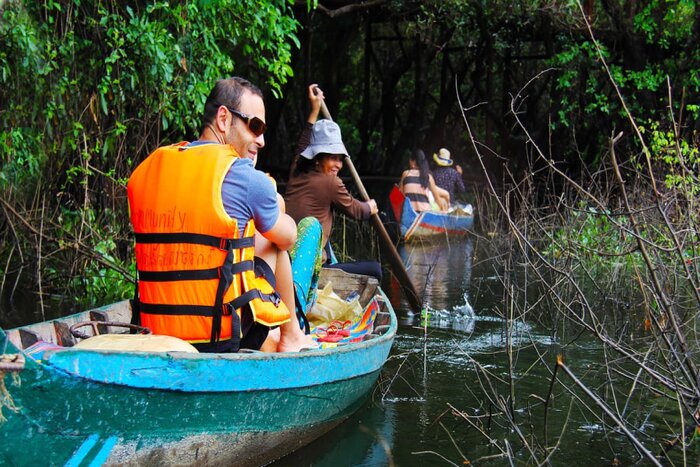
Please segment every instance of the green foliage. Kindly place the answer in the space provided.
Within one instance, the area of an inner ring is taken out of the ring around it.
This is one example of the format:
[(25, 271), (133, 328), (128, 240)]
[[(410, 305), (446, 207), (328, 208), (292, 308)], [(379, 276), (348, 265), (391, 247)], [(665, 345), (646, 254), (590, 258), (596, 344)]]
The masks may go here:
[[(86, 308), (96, 303), (109, 303), (121, 300), (132, 298), (134, 293), (134, 284), (115, 269), (95, 262), (88, 262), (84, 271), (79, 275), (72, 276), (68, 281), (68, 289), (72, 294), (75, 300), (82, 308)], [(110, 238), (99, 242), (94, 245), (95, 251), (106, 261), (122, 267), (127, 270), (135, 277), (136, 271), (134, 258), (127, 262), (120, 260), (116, 254), (116, 244)]]
[[(197, 133), (204, 101), (215, 80), (239, 72), (238, 61), (249, 61), (252, 78), (263, 76), (275, 94), (293, 73), (289, 65), (292, 47), (300, 45), (295, 35), (298, 25), (291, 13), (291, 2), (283, 0), (240, 2), (234, 0), (176, 3), (160, 2), (129, 4), (118, 2), (76, 2), (11, 2), (2, 11), (0, 29), (0, 99), (4, 104), (0, 115), (4, 128), (27, 128), (44, 150), (36, 151), (36, 144), (31, 147), (36, 160), (39, 153), (52, 160), (59, 176), (80, 163), (86, 152), (97, 157), (97, 168), (107, 172), (125, 156), (141, 158), (164, 138), (181, 138)], [(117, 173), (128, 173), (132, 167), (119, 167)]]
[(19, 190), (26, 193), (34, 189), (34, 185), (40, 176), (40, 169), (44, 161), (42, 152), (40, 135), (34, 134), (31, 129), (21, 128), (11, 128), (0, 131), (0, 152), (2, 159), (0, 167), (0, 190)]
[[(130, 243), (128, 234), (121, 232), (122, 224), (119, 213), (107, 209), (101, 212), (88, 208), (73, 210), (62, 207), (55, 220), (59, 226), (54, 232), (56, 245), (58, 253), (46, 267), (45, 274), (47, 283), (57, 283), (62, 285), (59, 293), (82, 307), (88, 307), (98, 303), (108, 303), (133, 297), (133, 284), (132, 279), (135, 275), (135, 262), (132, 255), (127, 255), (123, 260), (116, 243)], [(81, 236), (89, 241), (89, 253), (76, 248), (82, 243)], [(94, 225), (89, 235), (84, 231)], [(129, 272), (126, 276), (121, 272)]]
[(572, 211), (566, 225), (552, 232), (542, 252), (556, 262), (573, 260), (585, 263), (590, 268), (605, 268), (622, 264), (628, 267), (641, 264), (641, 258), (635, 251), (635, 242), (633, 237), (627, 234), (630, 228), (629, 218), (622, 216), (617, 216), (609, 212), (599, 212), (596, 208), (581, 206), (576, 210)]
[[(614, 128), (618, 130), (626, 125), (629, 118), (618, 97), (615, 86), (621, 91), (632, 117), (639, 120), (659, 120), (668, 104), (667, 80), (672, 86), (673, 100), (681, 102), (681, 93), (689, 92), (697, 93), (700, 89), (700, 52), (697, 47), (689, 47), (693, 42), (697, 3), (691, 0), (653, 0), (629, 6), (611, 5), (607, 10), (595, 3), (592, 19), (592, 28), (600, 53), (607, 63), (614, 82), (612, 83), (578, 11), (554, 10), (550, 13), (555, 20), (562, 21), (570, 14), (579, 19), (579, 28), (585, 33), (579, 34), (572, 32), (558, 35), (559, 50), (549, 59), (549, 64), (556, 69), (555, 120), (550, 124), (553, 129), (569, 129), (586, 135), (589, 130), (596, 136), (586, 141), (597, 146)], [(674, 112), (679, 110), (678, 104), (674, 104)]]
[[(644, 259), (640, 253), (634, 228), (629, 217), (609, 211), (602, 212), (595, 208), (589, 207), (581, 200), (577, 209), (570, 211), (562, 226), (543, 230), (547, 238), (540, 251), (555, 264), (583, 265), (589, 273), (595, 273), (597, 277), (604, 277), (611, 272), (622, 273), (623, 277), (635, 277), (636, 271), (645, 269)], [(665, 254), (655, 256), (654, 260), (677, 269), (683, 274), (681, 262), (691, 264), (692, 259), (697, 258), (697, 242), (692, 236), (676, 250), (678, 240), (673, 238), (675, 234), (659, 224), (641, 222), (637, 219), (640, 236), (646, 244), (653, 245)], [(697, 223), (697, 213), (691, 212), (680, 216), (677, 222), (693, 224)], [(680, 194), (686, 193), (688, 187), (684, 180)]]
[(643, 3), (641, 10), (635, 16), (633, 22), (637, 31), (642, 32), (649, 44), (657, 44), (664, 49), (668, 49), (674, 44), (684, 41), (691, 35), (696, 5), (694, 0), (669, 1), (665, 0), (652, 0)]
[[(298, 25), (291, 13), (291, 2), (284, 0), (242, 2), (220, 1), (176, 3), (156, 2), (129, 4), (118, 2), (48, 2), (38, 3), (10, 2), (2, 11), (0, 27), (0, 96), (4, 103), (1, 116), (4, 128), (21, 127), (44, 131), (42, 144), (48, 157), (58, 159), (60, 173), (72, 166), (85, 150), (104, 159), (103, 168), (123, 154), (142, 156), (160, 142), (150, 134), (180, 138), (197, 132), (204, 101), (215, 80), (238, 72), (238, 61), (249, 61), (252, 78), (262, 76), (277, 95), (292, 73), (289, 65), (292, 47), (300, 45), (295, 35)], [(143, 146), (144, 135), (150, 144)]]
[[(197, 136), (204, 102), (215, 81), (238, 73), (279, 95), (293, 73), (290, 65), (292, 50), (300, 45), (296, 35), (299, 25), (292, 13), (293, 0), (205, 0), (181, 2), (158, 1), (132, 2), (81, 0), (30, 2), (17, 0), (0, 4), (0, 196), (21, 208), (32, 203), (38, 188), (49, 194), (46, 213), (67, 209), (82, 219), (48, 231), (49, 219), (44, 233), (59, 240), (79, 238), (100, 257), (125, 269), (131, 259), (119, 258), (112, 239), (102, 234), (105, 226), (94, 212), (115, 212), (109, 219), (119, 226), (114, 234), (124, 236), (120, 230), (126, 228), (125, 181), (137, 163), (158, 145)], [(60, 289), (69, 281), (76, 290), (80, 281), (87, 297), (122, 297), (119, 273), (91, 262), (72, 279), (58, 275), (59, 281), (51, 284)], [(47, 256), (44, 265), (57, 273), (65, 269), (67, 257)], [(57, 246), (47, 241), (44, 248)]]
[[(577, 44), (567, 44), (564, 49), (551, 59), (551, 64), (561, 69), (557, 77), (555, 89), (562, 92), (563, 96), (558, 111), (558, 121), (552, 122), (555, 129), (559, 124), (568, 127), (579, 124), (579, 115), (581, 110), (578, 101), (567, 96), (578, 93), (578, 88), (582, 87), (584, 92), (590, 99), (583, 111), (587, 114), (595, 114), (598, 110), (609, 114), (609, 100), (607, 95), (598, 92), (598, 83), (592, 75), (585, 78), (582, 69), (590, 69), (596, 65), (597, 53), (594, 44), (588, 41)], [(603, 47), (602, 52), (604, 56), (608, 54)], [(581, 82), (582, 78), (586, 81)]]
[(648, 135), (649, 149), (655, 162), (662, 163), (665, 176), (665, 184), (668, 189), (676, 188), (692, 196), (700, 194), (700, 182), (697, 177), (700, 172), (700, 153), (696, 141), (678, 138), (672, 130), (662, 128), (658, 122), (650, 122), (648, 127), (640, 126), (640, 130), (643, 135)]

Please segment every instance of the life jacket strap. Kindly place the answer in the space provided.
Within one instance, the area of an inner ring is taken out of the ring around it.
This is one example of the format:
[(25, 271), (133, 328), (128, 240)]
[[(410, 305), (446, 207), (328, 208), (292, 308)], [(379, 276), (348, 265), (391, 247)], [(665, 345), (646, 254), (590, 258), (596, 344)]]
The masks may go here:
[[(213, 317), (215, 314), (213, 307), (204, 305), (184, 305), (162, 304), (153, 304), (140, 302), (140, 312), (142, 313), (164, 315), (193, 315), (209, 317)], [(228, 314), (229, 310), (228, 306), (223, 308), (225, 308), (225, 314)], [(220, 309), (219, 314), (221, 315), (224, 311)]]
[(195, 244), (214, 247), (226, 252), (226, 257), (221, 267), (202, 270), (159, 271), (139, 271), (139, 279), (143, 281), (171, 281), (219, 279), (214, 306), (196, 305), (147, 304), (139, 302), (141, 312), (156, 314), (185, 315), (194, 315), (212, 317), (212, 325), (210, 343), (214, 344), (220, 340), (221, 332), (222, 316), (230, 314), (232, 318), (232, 334), (231, 339), (236, 342), (236, 349), (240, 340), (241, 325), (239, 315), (234, 311), (256, 298), (271, 302), (277, 306), (280, 301), (280, 296), (276, 291), (272, 294), (264, 294), (256, 289), (249, 291), (238, 297), (229, 304), (224, 304), (223, 299), (233, 280), (234, 275), (254, 269), (254, 263), (251, 259), (233, 264), (234, 250), (255, 247), (254, 235), (240, 238), (222, 238), (204, 234), (182, 233), (135, 233), (136, 244), (171, 244), (182, 243)]
[(254, 236), (244, 237), (236, 239), (228, 238), (223, 238), (204, 234), (184, 233), (135, 233), (135, 239), (137, 244), (166, 244), (185, 243), (196, 244), (214, 247), (223, 250), (248, 248), (254, 246)]
[[(210, 343), (214, 343), (220, 340), (222, 309), (224, 305), (223, 300), (225, 293), (230, 286), (233, 280), (233, 249), (228, 249), (226, 256), (222, 265), (219, 269), (219, 281), (216, 293), (215, 302), (213, 308), (214, 314), (212, 324)], [(232, 339), (238, 339), (240, 335), (240, 330), (238, 334), (232, 334)], [(231, 316), (237, 315), (234, 311)]]
[(271, 294), (262, 293), (259, 289), (251, 289), (227, 304), (222, 304), (216, 311), (213, 307), (205, 305), (184, 305), (162, 304), (155, 304), (139, 302), (140, 312), (149, 314), (172, 315), (193, 315), (209, 317), (236, 315), (235, 310), (241, 308), (251, 301), (257, 298), (272, 303), (278, 307), (282, 299), (277, 291)]
[(265, 301), (273, 303), (276, 307), (280, 305), (281, 299), (279, 294), (276, 290), (272, 294), (268, 294), (262, 293), (259, 289), (255, 288), (247, 291), (229, 303), (233, 309), (238, 309), (242, 307), (251, 301), (257, 298)]
[(140, 314), (141, 304), (139, 297), (139, 285), (138, 274), (134, 286), (134, 295), (130, 302), (132, 313), (131, 320), (131, 324), (140, 325), (141, 323), (141, 318)]
[[(207, 269), (197, 270), (158, 271), (138, 271), (139, 280), (151, 282), (186, 281), (191, 280), (204, 280), (219, 279), (221, 271), (219, 267)], [(253, 270), (254, 264), (253, 260), (246, 260), (232, 265), (232, 274), (238, 274), (247, 271)]]

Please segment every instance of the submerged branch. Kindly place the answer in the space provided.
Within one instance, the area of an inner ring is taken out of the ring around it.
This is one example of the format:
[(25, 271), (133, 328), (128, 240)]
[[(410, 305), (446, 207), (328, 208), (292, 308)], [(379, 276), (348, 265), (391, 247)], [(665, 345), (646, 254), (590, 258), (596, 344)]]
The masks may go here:
[(641, 453), (651, 462), (655, 465), (661, 467), (662, 465), (654, 455), (646, 449), (646, 448), (607, 405), (583, 384), (567, 366), (563, 362), (562, 358), (559, 356), (557, 359), (557, 366), (561, 368), (572, 380), (597, 406), (601, 408), (606, 415), (612, 419), (615, 423), (625, 434)]

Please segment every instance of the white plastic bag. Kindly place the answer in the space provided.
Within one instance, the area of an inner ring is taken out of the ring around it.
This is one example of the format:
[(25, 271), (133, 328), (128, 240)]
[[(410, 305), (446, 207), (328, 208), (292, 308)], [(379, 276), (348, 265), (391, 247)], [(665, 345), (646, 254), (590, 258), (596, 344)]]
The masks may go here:
[(355, 322), (362, 315), (363, 309), (359, 302), (359, 296), (348, 302), (337, 295), (333, 290), (332, 283), (328, 282), (324, 288), (318, 292), (318, 296), (316, 301), (311, 310), (307, 313), (307, 317), (312, 327), (322, 326), (326, 326), (335, 320)]
[(456, 204), (448, 210), (448, 213), (457, 216), (473, 216), (473, 205), (469, 204), (464, 205)]

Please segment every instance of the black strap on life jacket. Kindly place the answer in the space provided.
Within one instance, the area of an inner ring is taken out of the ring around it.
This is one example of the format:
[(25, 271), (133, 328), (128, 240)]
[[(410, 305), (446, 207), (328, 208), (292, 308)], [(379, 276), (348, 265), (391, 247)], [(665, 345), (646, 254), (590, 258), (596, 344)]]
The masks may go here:
[(214, 247), (222, 250), (237, 249), (241, 249), (254, 246), (254, 236), (232, 239), (224, 238), (202, 234), (184, 233), (135, 233), (136, 244), (166, 244), (185, 243), (202, 245)]
[[(164, 244), (187, 243), (214, 247), (227, 252), (222, 265), (218, 267), (201, 270), (149, 271), (138, 270), (138, 276), (140, 281), (157, 282), (184, 281), (189, 280), (206, 280), (219, 279), (215, 296), (215, 302), (212, 306), (198, 305), (149, 304), (140, 302), (137, 297), (139, 311), (155, 314), (178, 315), (195, 315), (213, 317), (210, 339), (211, 344), (219, 341), (221, 333), (221, 326), (222, 316), (231, 312), (223, 303), (223, 297), (233, 281), (234, 274), (253, 269), (253, 261), (245, 261), (233, 264), (233, 249), (240, 249), (254, 246), (254, 236), (237, 239), (222, 238), (203, 234), (183, 233), (135, 233), (136, 244)], [(234, 328), (238, 327), (239, 331), (232, 334), (232, 339), (240, 340), (240, 323), (237, 315), (232, 318)]]
[(165, 244), (184, 243), (208, 246), (227, 251), (226, 257), (220, 267), (201, 270), (149, 271), (138, 270), (138, 281), (161, 282), (219, 279), (214, 306), (196, 305), (147, 304), (138, 300), (138, 283), (135, 298), (137, 312), (140, 320), (140, 311), (153, 314), (178, 315), (194, 315), (212, 317), (212, 327), (210, 343), (214, 344), (220, 340), (222, 316), (232, 315), (232, 340), (239, 341), (241, 329), (240, 318), (235, 311), (257, 298), (279, 305), (281, 298), (276, 290), (271, 294), (264, 294), (258, 289), (252, 289), (244, 293), (229, 303), (223, 304), (223, 297), (233, 281), (234, 275), (254, 269), (254, 261), (248, 260), (233, 264), (233, 251), (254, 246), (254, 235), (237, 239), (228, 239), (203, 234), (181, 233), (136, 233), (136, 244)]
[(134, 297), (130, 302), (132, 313), (131, 320), (131, 324), (137, 325), (141, 325), (140, 318), (140, 306), (141, 304), (139, 298), (139, 288), (138, 273), (136, 279), (134, 286)]
[[(195, 270), (159, 271), (145, 271), (139, 270), (139, 279), (143, 281), (150, 281), (154, 282), (163, 281), (181, 281), (218, 279), (221, 273), (220, 268), (209, 268), (211, 269)], [(232, 275), (253, 269), (253, 261), (248, 260), (232, 264), (231, 271)]]
[[(223, 264), (220, 269), (219, 279), (214, 306), (213, 307), (214, 312), (210, 342), (212, 344), (219, 341), (221, 332), (221, 323), (223, 311), (223, 298), (225, 293), (231, 285), (233, 278), (232, 270), (233, 262), (233, 249), (229, 249)], [(231, 339), (240, 340), (240, 333), (236, 334), (232, 334)], [(235, 311), (232, 315), (236, 315)]]
[(271, 294), (267, 294), (263, 293), (258, 289), (252, 289), (245, 292), (235, 299), (230, 302), (231, 308), (237, 309), (242, 307), (251, 301), (257, 298), (268, 302), (272, 302), (276, 307), (280, 305), (281, 298), (278, 292), (276, 290)]

